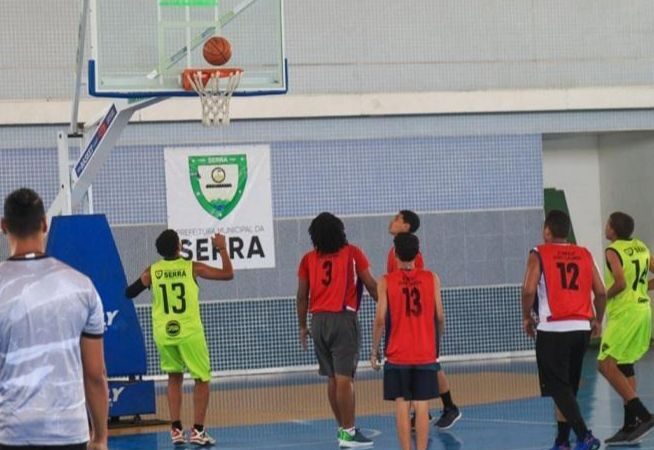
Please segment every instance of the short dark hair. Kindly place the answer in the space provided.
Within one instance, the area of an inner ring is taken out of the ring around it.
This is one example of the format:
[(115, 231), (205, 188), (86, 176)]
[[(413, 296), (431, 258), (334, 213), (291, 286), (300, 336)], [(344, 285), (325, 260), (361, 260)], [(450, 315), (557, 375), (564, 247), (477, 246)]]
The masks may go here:
[(41, 230), (42, 221), (45, 217), (45, 211), (42, 199), (34, 190), (27, 188), (21, 188), (14, 191), (7, 196), (4, 203), (4, 218), (7, 229), (7, 232), (20, 238), (28, 237)]
[(162, 257), (167, 258), (171, 258), (177, 255), (180, 241), (178, 233), (174, 230), (170, 229), (167, 229), (160, 234), (157, 238), (155, 243), (157, 251)]
[(404, 222), (409, 224), (409, 233), (415, 233), (419, 229), (420, 225), (420, 220), (418, 215), (414, 212), (410, 210), (400, 210), (399, 212), (402, 216)]
[(544, 226), (547, 227), (555, 238), (563, 239), (567, 239), (571, 226), (571, 222), (569, 216), (565, 212), (558, 210), (551, 210), (547, 215), (545, 221)]
[(398, 233), (394, 238), (394, 243), (395, 253), (399, 260), (403, 262), (410, 262), (415, 259), (419, 252), (419, 239), (415, 234), (409, 233)]
[(619, 239), (630, 239), (634, 231), (635, 225), (634, 219), (629, 215), (625, 213), (621, 212), (613, 212), (609, 217), (609, 224)]
[(319, 253), (333, 253), (337, 251), (347, 244), (347, 240), (343, 222), (336, 216), (328, 212), (323, 212), (313, 219), (308, 230), (314, 247)]

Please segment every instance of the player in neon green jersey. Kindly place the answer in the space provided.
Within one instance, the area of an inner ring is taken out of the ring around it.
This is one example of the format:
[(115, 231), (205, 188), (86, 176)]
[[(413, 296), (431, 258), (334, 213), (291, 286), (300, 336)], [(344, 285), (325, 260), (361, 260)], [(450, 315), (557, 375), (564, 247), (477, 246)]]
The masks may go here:
[(598, 358), (600, 372), (623, 399), (624, 403), (624, 425), (616, 434), (605, 441), (606, 445), (617, 445), (637, 442), (654, 427), (654, 418), (637, 396), (634, 365), (649, 350), (651, 335), (651, 309), (648, 289), (652, 283), (647, 280), (649, 271), (654, 271), (654, 266), (648, 247), (641, 241), (632, 237), (634, 229), (634, 220), (627, 214), (620, 212), (613, 212), (610, 216), (605, 229), (606, 238), (611, 242), (605, 253), (606, 258), (605, 279), (608, 299), (606, 311), (607, 323), (603, 334)]
[(233, 278), (233, 268), (226, 249), (225, 235), (215, 234), (212, 238), (213, 245), (219, 252), (222, 263), (222, 269), (214, 268), (202, 263), (185, 260), (180, 255), (181, 245), (178, 234), (173, 230), (164, 230), (156, 240), (156, 249), (163, 259), (154, 263), (143, 272), (138, 280), (127, 288), (126, 295), (131, 299), (147, 288), (151, 289), (153, 299), (152, 312), (152, 323), (154, 339), (160, 355), (162, 371), (168, 373), (168, 400), (172, 423), (171, 436), (173, 444), (184, 444), (185, 440), (181, 418), (183, 373), (187, 368), (195, 382), (193, 395), (194, 405), (194, 425), (190, 432), (189, 443), (201, 445), (212, 445), (216, 441), (203, 429), (209, 398), (210, 365), (209, 355), (199, 309), (199, 292), (196, 277), (214, 280), (229, 280)]

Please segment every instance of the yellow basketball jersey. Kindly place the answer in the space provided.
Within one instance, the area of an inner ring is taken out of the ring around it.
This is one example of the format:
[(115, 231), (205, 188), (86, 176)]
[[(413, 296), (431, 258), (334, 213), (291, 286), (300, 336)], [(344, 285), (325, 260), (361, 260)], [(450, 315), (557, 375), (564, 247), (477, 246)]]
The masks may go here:
[(179, 258), (172, 260), (161, 260), (153, 264), (150, 269), (151, 281), (151, 290), (153, 298), (152, 313), (153, 332), (155, 340), (160, 343), (175, 343), (198, 332), (204, 332), (200, 316), (199, 305), (199, 291), (198, 286), (193, 276), (193, 262)]
[[(648, 295), (648, 280), (650, 253), (646, 245), (641, 241), (637, 239), (629, 240), (617, 240), (609, 245), (608, 249), (614, 250), (619, 256), (622, 264), (626, 285), (625, 289), (616, 296), (608, 300), (607, 307), (607, 315), (612, 318), (627, 308), (642, 306), (643, 307), (650, 307), (650, 299)], [(615, 281), (613, 274), (607, 264), (605, 268), (605, 282), (608, 289), (613, 285)]]

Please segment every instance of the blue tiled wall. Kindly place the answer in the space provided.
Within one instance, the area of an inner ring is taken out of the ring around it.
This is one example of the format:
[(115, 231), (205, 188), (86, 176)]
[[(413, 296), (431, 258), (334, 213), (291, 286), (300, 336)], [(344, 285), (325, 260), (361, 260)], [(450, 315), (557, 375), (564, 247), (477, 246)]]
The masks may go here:
[[(271, 139), (273, 209), (277, 260), (275, 269), (239, 271), (231, 282), (213, 284), (200, 282), (203, 312), (214, 370), (239, 370), (313, 364), (313, 356), (298, 349), (293, 297), (296, 284), (296, 268), (302, 254), (310, 249), (307, 230), (311, 217), (326, 209), (344, 216), (348, 239), (369, 254), (375, 276), (382, 274), (390, 241), (387, 228), (390, 216), (403, 207), (417, 210), (423, 219), (419, 234), (428, 267), (441, 274), (448, 325), (442, 351), (446, 355), (516, 351), (530, 348), (530, 342), (521, 334), (519, 320), (519, 285), (528, 249), (538, 241), (542, 219), (542, 180), (541, 139), (539, 135), (498, 135), (459, 137), (430, 137), (421, 132), (420, 137), (352, 139), (319, 139), (308, 134), (305, 139)], [(205, 131), (183, 125), (157, 125), (128, 128), (93, 186), (95, 212), (105, 213), (109, 218), (128, 278), (133, 279), (156, 258), (154, 237), (165, 228), (166, 210), (163, 150), (166, 146), (227, 144)], [(3, 142), (0, 152), (0, 193), (22, 186), (35, 187), (48, 205), (57, 192), (56, 148), (29, 146), (30, 136), (26, 130), (10, 131), (14, 143)], [(361, 314), (366, 356), (373, 305), (368, 301)], [(149, 300), (145, 293), (138, 298), (140, 319), (149, 337)], [(156, 353), (149, 339), (150, 373), (156, 373)], [(357, 124), (372, 124), (371, 120), (347, 121), (350, 130)], [(40, 131), (33, 141), (45, 141), (48, 133)], [(267, 143), (242, 138), (238, 143)], [(7, 256), (4, 244), (0, 256)], [(177, 136), (170, 128), (182, 130)]]

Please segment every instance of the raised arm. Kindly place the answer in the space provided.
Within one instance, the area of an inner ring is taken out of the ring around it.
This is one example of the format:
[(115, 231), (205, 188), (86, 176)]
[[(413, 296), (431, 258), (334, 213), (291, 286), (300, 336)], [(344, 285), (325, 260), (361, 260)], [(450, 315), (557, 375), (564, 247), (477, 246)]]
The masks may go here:
[(385, 326), (388, 305), (387, 292), (387, 286), (386, 279), (383, 275), (376, 284), (377, 292), (376, 296), (377, 298), (376, 313), (373, 325), (373, 333), (372, 346), (370, 354), (370, 361), (372, 369), (379, 370), (381, 367), (379, 361), (380, 361), (379, 352), (381, 340)]
[(213, 247), (220, 251), (219, 252), (221, 259), (222, 266), (220, 269), (198, 262), (193, 262), (193, 267), (194, 277), (198, 277), (206, 279), (217, 280), (232, 280), (234, 275), (232, 264), (226, 248), (226, 239), (224, 235), (217, 233), (212, 238)]
[(608, 287), (606, 294), (607, 298), (610, 299), (622, 292), (627, 287), (621, 259), (617, 252), (610, 248), (605, 251), (605, 253), (607, 264), (614, 278), (614, 283)]
[(522, 288), (522, 305), (523, 327), (528, 336), (535, 337), (535, 322), (532, 316), (532, 312), (536, 296), (538, 283), (541, 273), (540, 263), (537, 255), (535, 251), (530, 253), (528, 260)]

